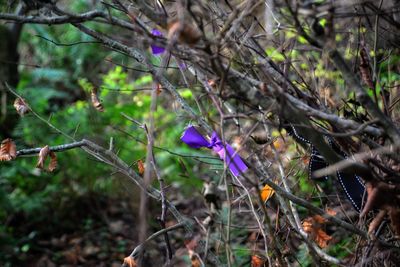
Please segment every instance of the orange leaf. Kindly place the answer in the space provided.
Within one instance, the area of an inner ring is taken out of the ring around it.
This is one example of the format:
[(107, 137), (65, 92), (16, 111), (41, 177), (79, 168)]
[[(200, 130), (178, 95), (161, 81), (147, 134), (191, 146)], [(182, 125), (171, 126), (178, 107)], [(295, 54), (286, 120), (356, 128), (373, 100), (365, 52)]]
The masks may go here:
[(313, 218), (316, 223), (323, 224), (327, 222), (327, 220), (323, 217), (320, 215), (316, 215), (314, 216), (313, 217)]
[(274, 193), (274, 191), (267, 183), (260, 191), (262, 201), (265, 202), (266, 202), (271, 198)]
[(125, 257), (124, 260), (123, 266), (132, 267), (137, 267), (137, 263), (136, 262), (132, 257), (128, 256), (129, 257)]
[(0, 151), (0, 161), (8, 161), (12, 160), (16, 158), (16, 146), (12, 139), (8, 138), (1, 142)]
[(251, 267), (261, 267), (265, 266), (265, 264), (266, 260), (257, 255), (252, 255), (251, 260)]
[(313, 231), (313, 220), (312, 218), (308, 218), (304, 220), (302, 224), (303, 228), (305, 232), (311, 234)]
[(315, 238), (315, 242), (322, 248), (326, 248), (327, 246), (328, 241), (329, 241), (333, 238), (327, 234), (326, 233), (326, 232), (321, 229), (317, 229), (316, 235)]
[(55, 153), (54, 152), (50, 152), (50, 154), (49, 154), (51, 159), (49, 164), (48, 169), (49, 172), (53, 172), (57, 167), (57, 158)]
[(19, 115), (22, 117), (27, 113), (28, 113), (30, 109), (29, 108), (24, 99), (20, 98), (16, 98), (13, 105)]
[(302, 162), (303, 160), (304, 165), (308, 165), (309, 163), (310, 157), (307, 155), (303, 155), (305, 156), (301, 157)]
[(328, 221), (320, 215), (314, 215), (316, 216), (306, 218), (303, 222), (302, 225), (305, 232), (309, 234), (311, 239), (312, 239), (322, 248), (323, 248), (327, 247), (327, 243), (333, 238), (330, 236), (323, 230), (321, 228), (322, 225)]
[(332, 216), (334, 216), (338, 213), (336, 211), (330, 208), (326, 208), (326, 213)]
[(138, 160), (137, 163), (138, 167), (138, 171), (140, 175), (143, 175), (145, 171), (145, 167), (143, 162), (142, 160)]
[(92, 90), (91, 93), (91, 101), (94, 108), (101, 112), (105, 111), (104, 110), (104, 108), (99, 99), (97, 95), (97, 94), (96, 90)]
[(198, 254), (193, 251), (194, 250), (189, 249), (188, 252), (189, 252), (189, 256), (191, 260), (191, 267), (200, 267), (204, 266), (204, 265), (201, 260)]

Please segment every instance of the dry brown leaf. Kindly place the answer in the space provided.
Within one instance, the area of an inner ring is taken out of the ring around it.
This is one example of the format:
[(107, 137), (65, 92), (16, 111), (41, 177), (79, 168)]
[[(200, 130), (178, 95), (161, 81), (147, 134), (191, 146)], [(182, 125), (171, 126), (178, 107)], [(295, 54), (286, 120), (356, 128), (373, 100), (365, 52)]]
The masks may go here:
[(305, 232), (309, 234), (310, 238), (314, 240), (321, 248), (323, 248), (327, 247), (328, 243), (332, 238), (331, 236), (330, 236), (323, 230), (321, 228), (327, 221), (326, 219), (319, 215), (314, 215), (316, 216), (306, 218), (303, 222), (302, 225)]
[(311, 233), (313, 232), (313, 221), (312, 217), (308, 217), (310, 218), (306, 218), (303, 222), (302, 225), (305, 232), (310, 234)]
[(262, 201), (265, 203), (266, 202), (273, 196), (274, 192), (274, 191), (267, 183), (260, 191)]
[(188, 251), (190, 259), (191, 259), (191, 267), (203, 267), (204, 265), (201, 260), (198, 254), (193, 251), (194, 250), (189, 249)]
[(40, 169), (43, 169), (44, 167), (44, 163), (46, 159), (50, 152), (49, 146), (47, 145), (41, 149), (39, 153), (38, 160), (36, 167)]
[(330, 208), (326, 208), (326, 210), (325, 210), (327, 214), (332, 215), (330, 216), (334, 216), (338, 213), (336, 211)]
[(8, 138), (1, 142), (0, 151), (0, 161), (8, 161), (12, 160), (16, 158), (16, 146), (12, 139)]
[(327, 222), (327, 220), (323, 217), (320, 215), (316, 215), (314, 216), (313, 217), (313, 218), (316, 223), (323, 224)]
[(30, 109), (29, 108), (24, 99), (20, 98), (16, 98), (13, 105), (19, 115), (22, 117), (27, 113), (28, 113)]
[(216, 86), (216, 81), (212, 79), (209, 79), (208, 82), (209, 86), (213, 87), (214, 89)]
[(315, 242), (322, 248), (326, 248), (328, 246), (328, 242), (333, 238), (327, 234), (326, 233), (326, 232), (321, 229), (317, 229), (317, 231), (315, 237)]
[(143, 162), (142, 160), (138, 160), (137, 164), (138, 166), (138, 173), (141, 175), (143, 175), (145, 171), (145, 167)]
[(266, 260), (261, 257), (257, 255), (252, 255), (251, 260), (251, 267), (261, 267), (265, 266), (265, 264)]
[(104, 111), (104, 108), (99, 99), (97, 95), (97, 94), (96, 90), (92, 90), (91, 93), (91, 101), (94, 108), (99, 111), (102, 112)]
[(176, 34), (179, 34), (178, 39), (181, 42), (186, 43), (190, 45), (192, 45), (196, 43), (200, 40), (201, 36), (201, 34), (194, 26), (189, 23), (185, 23), (183, 26), (178, 19), (168, 24), (168, 39), (171, 40), (175, 38)]
[(162, 88), (161, 84), (157, 84), (156, 92), (158, 96), (159, 95), (162, 93)]
[(130, 267), (137, 267), (137, 263), (136, 262), (132, 257), (129, 256), (124, 258), (123, 266)]
[(49, 154), (51, 159), (49, 164), (48, 166), (48, 170), (49, 172), (53, 172), (57, 167), (57, 158), (55, 153), (54, 152), (50, 152), (50, 154)]
[(47, 168), (47, 171), (52, 172), (57, 168), (57, 158), (55, 153), (51, 151), (48, 145), (47, 145), (41, 149), (38, 156), (38, 161), (36, 167), (40, 169), (44, 170), (44, 164), (48, 156), (50, 156), (50, 160), (49, 164)]
[(302, 156), (301, 159), (304, 165), (308, 166), (309, 164), (310, 156), (306, 154), (307, 155)]

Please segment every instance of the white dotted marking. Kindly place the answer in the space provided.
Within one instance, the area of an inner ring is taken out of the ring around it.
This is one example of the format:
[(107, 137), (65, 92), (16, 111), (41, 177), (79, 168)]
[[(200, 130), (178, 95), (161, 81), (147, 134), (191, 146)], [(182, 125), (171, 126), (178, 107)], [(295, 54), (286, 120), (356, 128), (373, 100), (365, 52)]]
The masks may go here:
[(361, 209), (353, 199), (347, 190), (346, 186), (344, 185), (342, 177), (340, 173), (341, 172), (337, 172), (337, 174), (340, 184), (341, 184), (344, 191), (348, 198), (359, 213), (361, 211)]
[(306, 143), (310, 144), (312, 143), (308, 140), (299, 135), (296, 130), (292, 124), (290, 124), (291, 127), (293, 131), (294, 136), (298, 139)]

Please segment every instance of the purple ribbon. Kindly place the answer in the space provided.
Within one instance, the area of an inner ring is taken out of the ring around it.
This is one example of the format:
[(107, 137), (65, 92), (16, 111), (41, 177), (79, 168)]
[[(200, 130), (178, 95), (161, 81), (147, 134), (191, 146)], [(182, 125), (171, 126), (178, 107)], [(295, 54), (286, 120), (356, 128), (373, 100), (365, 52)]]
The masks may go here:
[(210, 141), (206, 140), (195, 128), (194, 126), (188, 126), (180, 139), (188, 145), (193, 148), (198, 148), (205, 147), (211, 149), (217, 153), (221, 159), (225, 161), (228, 165), (232, 173), (237, 176), (241, 173), (245, 172), (248, 168), (245, 164), (240, 157), (229, 144), (224, 145), (218, 136), (216, 132), (212, 132), (212, 136)]
[[(153, 56), (154, 55), (156, 55), (164, 53), (165, 49), (166, 48), (162, 47), (152, 44), (151, 47)], [(153, 29), (151, 32), (153, 36), (163, 37), (162, 36), (164, 35), (161, 32), (156, 29)]]

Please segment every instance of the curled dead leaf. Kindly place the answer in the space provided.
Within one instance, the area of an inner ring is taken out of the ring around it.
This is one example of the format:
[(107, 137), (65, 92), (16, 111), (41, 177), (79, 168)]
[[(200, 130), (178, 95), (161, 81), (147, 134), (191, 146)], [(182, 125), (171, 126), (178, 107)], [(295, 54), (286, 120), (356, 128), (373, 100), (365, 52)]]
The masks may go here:
[(328, 242), (333, 238), (327, 234), (326, 233), (326, 232), (321, 229), (317, 229), (317, 232), (315, 236), (315, 242), (322, 248), (326, 248), (328, 246)]
[(96, 90), (92, 90), (91, 93), (91, 101), (94, 108), (99, 111), (102, 112), (104, 111), (104, 108), (99, 99), (97, 95), (97, 94)]
[(313, 215), (313, 219), (316, 223), (320, 224), (323, 224), (327, 222), (327, 220), (323, 217), (320, 215), (315, 215), (314, 217)]
[(8, 161), (12, 160), (16, 158), (16, 146), (12, 139), (8, 138), (1, 142), (0, 151), (0, 161)]
[(330, 208), (326, 208), (326, 210), (325, 210), (327, 214), (332, 215), (330, 216), (334, 216), (338, 213), (336, 211)]
[(41, 149), (39, 153), (38, 160), (36, 167), (40, 169), (43, 169), (44, 167), (44, 163), (47, 157), (50, 152), (49, 146), (47, 145)]
[(303, 228), (304, 231), (309, 234), (310, 239), (314, 240), (318, 246), (322, 248), (326, 248), (328, 246), (328, 242), (333, 238), (327, 234), (323, 229), (322, 231), (322, 227), (327, 221), (325, 218), (319, 215), (314, 215), (316, 216), (309, 217), (304, 220), (302, 224)]
[(50, 151), (50, 149), (48, 145), (47, 145), (41, 149), (39, 153), (38, 160), (36, 167), (40, 169), (44, 170), (44, 164), (48, 156), (50, 156), (50, 160), (49, 164), (47, 168), (47, 171), (52, 172), (57, 168), (57, 159), (56, 154), (52, 151)]
[(183, 43), (188, 43), (186, 44), (192, 45), (196, 43), (200, 40), (201, 36), (201, 35), (200, 31), (195, 28), (194, 26), (189, 23), (186, 23), (182, 24), (179, 20), (175, 20), (168, 24), (168, 39), (171, 40), (177, 37), (179, 41)]
[(57, 158), (55, 153), (54, 152), (50, 152), (50, 154), (49, 154), (51, 159), (50, 160), (49, 167), (48, 165), (48, 170), (49, 172), (53, 172), (57, 167)]
[(313, 232), (313, 222), (312, 218), (308, 217), (310, 218), (305, 219), (302, 224), (303, 228), (303, 229), (306, 233), (310, 233), (309, 234)]
[(142, 160), (138, 160), (137, 162), (138, 168), (138, 172), (141, 176), (144, 175), (145, 169), (145, 168), (144, 164)]
[(23, 98), (18, 98), (20, 97), (16, 98), (13, 105), (19, 115), (22, 117), (27, 113), (28, 113), (30, 109)]

